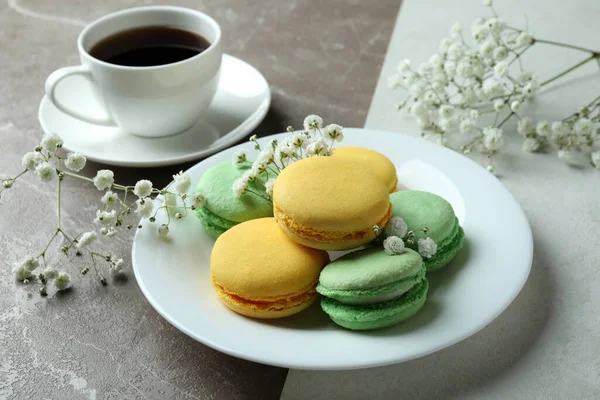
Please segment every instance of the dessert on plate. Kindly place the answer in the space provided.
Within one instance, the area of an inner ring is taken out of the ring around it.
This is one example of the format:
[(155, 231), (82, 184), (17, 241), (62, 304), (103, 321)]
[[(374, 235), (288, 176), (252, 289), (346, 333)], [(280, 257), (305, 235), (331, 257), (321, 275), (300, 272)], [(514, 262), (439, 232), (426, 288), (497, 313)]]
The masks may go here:
[(211, 275), (212, 283), (221, 301), (229, 308), (239, 314), (260, 319), (271, 319), (289, 316), (299, 312), (311, 305), (317, 298), (316, 287), (319, 275), (322, 269), (330, 260), (327, 252), (302, 246), (289, 239), (285, 233), (280, 230), (274, 218), (262, 218), (240, 223), (224, 233), (216, 240), (211, 256)]

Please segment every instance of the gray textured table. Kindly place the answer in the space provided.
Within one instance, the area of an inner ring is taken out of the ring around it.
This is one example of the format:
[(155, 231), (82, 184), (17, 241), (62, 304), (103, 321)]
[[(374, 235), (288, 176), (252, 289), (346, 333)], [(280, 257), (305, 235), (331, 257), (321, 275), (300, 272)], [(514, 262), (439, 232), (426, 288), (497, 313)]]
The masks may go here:
[[(241, 399), (278, 398), (288, 370), (259, 365), (223, 355), (192, 340), (168, 324), (145, 300), (130, 273), (127, 278), (103, 287), (91, 277), (76, 274), (84, 266), (55, 254), (49, 260), (70, 270), (77, 280), (74, 291), (42, 299), (36, 292), (36, 286), (24, 286), (13, 279), (9, 267), (24, 255), (37, 250), (44, 244), (55, 223), (56, 211), (51, 187), (40, 183), (33, 177), (26, 177), (0, 199), (0, 399), (110, 399), (186, 399)], [(258, 68), (270, 83), (273, 96), (272, 109), (256, 133), (269, 134), (283, 131), (288, 124), (300, 125), (303, 117), (310, 113), (318, 113), (327, 121), (353, 126), (363, 126), (400, 1), (387, 0), (374, 3), (357, 1), (331, 0), (325, 8), (317, 1), (281, 1), (189, 0), (168, 3), (197, 8), (212, 15), (223, 26), (225, 51), (247, 61)], [(132, 6), (167, 3), (141, 0), (75, 1), (7, 0), (1, 4), (0, 77), (0, 176), (12, 175), (20, 169), (20, 157), (35, 146), (41, 136), (37, 113), (46, 76), (58, 67), (79, 63), (75, 44), (78, 33), (85, 24), (107, 13)], [(98, 192), (93, 186), (69, 183), (65, 188), (70, 194), (64, 198), (63, 220), (67, 228), (79, 231), (89, 227), (91, 213), (97, 208)], [(157, 169), (135, 169), (113, 168), (119, 181), (132, 184), (142, 177), (149, 177), (159, 186), (166, 184), (173, 173), (186, 168), (190, 164)], [(131, 237), (122, 237), (115, 252), (129, 258)], [(103, 166), (89, 162), (83, 173), (91, 174)]]

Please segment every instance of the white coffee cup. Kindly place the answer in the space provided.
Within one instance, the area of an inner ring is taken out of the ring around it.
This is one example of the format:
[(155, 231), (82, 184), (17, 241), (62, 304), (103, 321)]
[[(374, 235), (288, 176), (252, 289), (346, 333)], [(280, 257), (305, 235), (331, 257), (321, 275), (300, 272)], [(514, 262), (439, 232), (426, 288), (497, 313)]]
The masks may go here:
[[(78, 49), (82, 65), (61, 68), (53, 72), (46, 80), (45, 89), (47, 98), (61, 111), (74, 117), (94, 124), (117, 125), (126, 132), (141, 136), (154, 137), (166, 136), (182, 132), (193, 126), (210, 104), (215, 94), (219, 78), (222, 57), (220, 28), (217, 22), (205, 14), (191, 9), (168, 6), (152, 6), (128, 9), (104, 16), (84, 28), (78, 38)], [(166, 26), (182, 29), (201, 35), (212, 44), (205, 51), (182, 61), (163, 65), (144, 67), (133, 67), (117, 65), (102, 61), (89, 54), (90, 49), (100, 41), (114, 34), (130, 29), (150, 26)], [(91, 81), (95, 97), (104, 107), (108, 117), (104, 118), (86, 114), (66, 106), (55, 96), (56, 89), (62, 80), (73, 75), (83, 75)]]

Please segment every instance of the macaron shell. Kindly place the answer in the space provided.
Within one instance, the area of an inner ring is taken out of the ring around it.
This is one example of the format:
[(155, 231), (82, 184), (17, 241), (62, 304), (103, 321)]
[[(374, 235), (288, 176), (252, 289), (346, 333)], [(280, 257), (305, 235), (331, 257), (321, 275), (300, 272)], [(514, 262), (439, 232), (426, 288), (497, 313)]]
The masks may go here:
[(285, 168), (276, 180), (273, 190), (274, 206), (279, 209), (279, 214), (285, 216), (300, 226), (319, 231), (352, 232), (368, 229), (381, 222), (389, 211), (390, 203), (388, 190), (379, 178), (361, 164), (341, 157), (321, 157), (317, 156), (300, 160)]
[(387, 157), (380, 153), (367, 148), (347, 146), (349, 147), (344, 147), (336, 148), (333, 153), (333, 157), (342, 157), (362, 163), (372, 172), (381, 179), (388, 189), (389, 193), (395, 192), (398, 184), (397, 174), (395, 166)]
[(280, 229), (274, 218), (263, 218), (245, 222), (235, 226), (220, 236), (215, 243), (211, 256), (211, 273), (215, 281), (230, 293), (245, 299), (270, 301), (274, 298), (290, 296), (311, 286), (314, 288), (321, 270), (329, 261), (329, 255), (324, 251), (309, 248), (296, 243), (288, 238)]
[(457, 233), (451, 241), (451, 242), (442, 247), (438, 247), (436, 254), (431, 258), (424, 258), (424, 262), (426, 266), (428, 272), (434, 271), (448, 264), (455, 257), (459, 250), (463, 247), (464, 243), (465, 236), (462, 227), (460, 227)]
[(360, 300), (388, 294), (400, 291), (406, 292), (419, 283), (425, 276), (427, 270), (425, 264), (423, 263), (418, 272), (414, 275), (406, 277), (397, 281), (373, 288), (369, 289), (344, 290), (338, 289), (330, 289), (320, 284), (316, 288), (317, 292), (324, 296), (334, 299), (341, 300)]
[(321, 273), (319, 279), (319, 285), (330, 290), (363, 290), (376, 289), (388, 284), (400, 281), (408, 277), (417, 275), (422, 268), (423, 261), (420, 255), (413, 250), (406, 248), (403, 254), (389, 255), (380, 247), (373, 247), (346, 254), (326, 266)]
[(322, 308), (336, 324), (351, 330), (370, 330), (384, 328), (394, 325), (415, 315), (422, 307), (426, 300), (428, 288), (428, 283), (426, 279), (423, 279), (408, 292), (403, 295), (399, 298), (382, 303), (366, 306), (357, 306), (347, 305), (326, 297), (322, 297), (321, 304)]
[[(455, 225), (456, 219), (455, 214), (451, 205), (443, 198), (432, 193), (413, 190), (405, 190), (390, 194), (390, 200), (392, 204), (392, 215), (402, 217), (407, 224), (409, 230), (415, 231), (415, 243), (412, 247), (417, 248), (418, 239), (425, 237), (430, 237), (439, 245), (453, 237), (453, 231), (457, 229)], [(427, 234), (420, 232), (425, 226), (430, 230)]]
[(205, 229), (212, 237), (216, 239), (228, 229), (229, 229), (237, 224), (232, 222), (224, 219), (211, 212), (211, 211), (205, 208), (195, 210), (195, 215), (200, 221)]
[[(234, 167), (230, 161), (225, 161), (214, 166), (207, 170), (202, 176), (197, 186), (197, 191), (203, 194), (206, 199), (206, 203), (205, 208), (220, 217), (235, 223), (238, 223), (253, 219), (272, 216), (273, 214), (271, 202), (252, 193), (248, 193), (238, 197), (232, 190), (232, 186), (235, 180), (241, 177), (250, 167), (250, 163), (243, 167)], [(264, 191), (264, 187), (257, 187), (254, 182), (249, 182), (249, 188), (255, 191), (260, 192)], [(264, 174), (259, 180), (265, 182), (267, 177)]]

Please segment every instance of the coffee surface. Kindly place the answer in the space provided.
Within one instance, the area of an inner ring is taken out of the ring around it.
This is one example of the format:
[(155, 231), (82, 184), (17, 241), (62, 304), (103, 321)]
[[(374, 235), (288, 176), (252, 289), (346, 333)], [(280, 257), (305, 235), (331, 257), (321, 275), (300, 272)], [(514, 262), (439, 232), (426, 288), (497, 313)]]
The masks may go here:
[(182, 61), (205, 51), (211, 45), (206, 39), (198, 34), (181, 29), (165, 26), (148, 26), (150, 27), (136, 28), (122, 31), (107, 37), (93, 46), (89, 52), (94, 57), (102, 61), (121, 66), (142, 67), (163, 65)]

